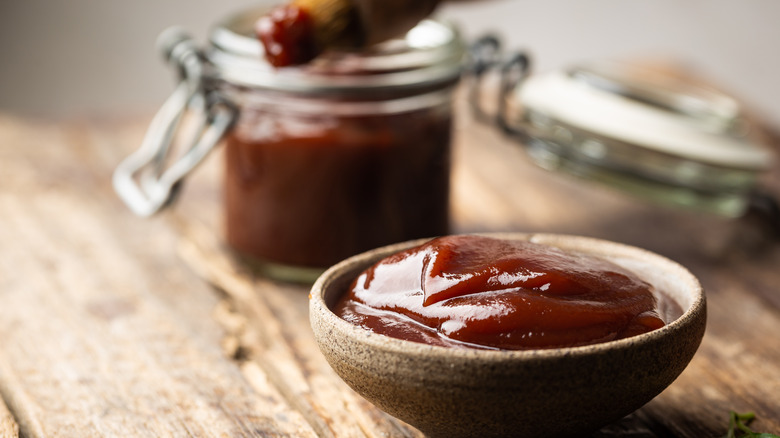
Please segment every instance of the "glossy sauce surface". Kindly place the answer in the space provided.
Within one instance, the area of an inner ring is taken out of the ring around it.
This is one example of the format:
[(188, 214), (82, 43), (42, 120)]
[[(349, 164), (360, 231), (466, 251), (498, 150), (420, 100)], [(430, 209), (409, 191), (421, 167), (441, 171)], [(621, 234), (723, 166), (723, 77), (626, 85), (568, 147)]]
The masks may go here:
[(352, 323), (378, 333), (407, 340), (445, 346), (517, 350), (580, 346), (629, 337), (662, 327), (664, 323), (657, 313), (657, 302), (652, 286), (627, 270), (609, 261), (587, 255), (565, 252), (557, 248), (518, 240), (506, 240), (477, 236), (445, 236), (382, 260), (359, 275), (334, 309), (337, 315)]

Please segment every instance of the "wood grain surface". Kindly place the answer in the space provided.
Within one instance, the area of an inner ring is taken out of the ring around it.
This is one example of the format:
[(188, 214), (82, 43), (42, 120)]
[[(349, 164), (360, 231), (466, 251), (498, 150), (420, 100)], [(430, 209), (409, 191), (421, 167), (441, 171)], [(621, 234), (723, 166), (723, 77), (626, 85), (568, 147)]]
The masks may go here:
[[(174, 210), (152, 219), (134, 218), (111, 191), (110, 174), (117, 162), (140, 143), (147, 120), (98, 120), (64, 123), (36, 122), (0, 116), (0, 397), (8, 409), (0, 402), (0, 436), (14, 436), (17, 424), (22, 436), (310, 436), (341, 437), (420, 436), (418, 431), (379, 411), (346, 387), (332, 372), (315, 345), (307, 322), (307, 287), (275, 283), (257, 276), (224, 247), (221, 237), (221, 157), (218, 152), (190, 177)], [(547, 172), (530, 165), (517, 143), (474, 121), (459, 107), (453, 175), (452, 207), (455, 232), (508, 231), (571, 233), (604, 238), (644, 247), (681, 262), (700, 278), (708, 295), (708, 328), (698, 354), (676, 382), (642, 409), (597, 433), (593, 437), (715, 437), (725, 435), (729, 410), (756, 412), (755, 430), (780, 433), (780, 244), (752, 219), (728, 220), (645, 204), (616, 191)], [(775, 170), (763, 183), (780, 194), (780, 178)]]
[(111, 192), (108, 177), (117, 158), (129, 150), (114, 148), (112, 143), (123, 134), (118, 130), (104, 142), (86, 126), (60, 126), (1, 119), (0, 124), (0, 157), (3, 189), (0, 193), (0, 372), (0, 392), (25, 437), (166, 436), (314, 436), (311, 429), (299, 412), (291, 408), (261, 372), (255, 373), (251, 386), (234, 362), (224, 356), (220, 344), (223, 332), (212, 316), (218, 300), (211, 288), (189, 272), (175, 255), (176, 238), (163, 220), (144, 221), (131, 217)]
[(2, 399), (0, 399), (0, 437), (11, 438), (17, 438), (19, 435), (19, 429), (13, 417), (6, 406)]

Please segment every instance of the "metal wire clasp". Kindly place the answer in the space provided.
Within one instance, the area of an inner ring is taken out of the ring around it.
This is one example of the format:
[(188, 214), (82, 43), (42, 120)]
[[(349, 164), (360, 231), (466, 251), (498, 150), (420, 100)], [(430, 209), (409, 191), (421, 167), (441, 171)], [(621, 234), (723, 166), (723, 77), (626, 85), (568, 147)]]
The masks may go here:
[[(482, 122), (496, 125), (505, 133), (522, 138), (525, 133), (510, 124), (508, 112), (508, 101), (512, 98), (512, 94), (523, 82), (529, 74), (531, 61), (528, 55), (521, 51), (514, 51), (507, 54), (502, 53), (501, 41), (495, 35), (486, 35), (476, 40), (469, 48), (470, 62), (467, 71), (471, 77), (471, 82), (468, 92), (468, 98), (469, 104), (476, 119)], [(492, 71), (499, 71), (499, 81), (496, 105), (492, 112), (484, 109), (484, 85), (485, 77)]]
[[(120, 197), (136, 215), (147, 217), (161, 210), (174, 199), (183, 178), (199, 164), (218, 143), (225, 132), (231, 127), (237, 112), (236, 108), (213, 92), (207, 92), (204, 86), (204, 67), (202, 57), (192, 39), (177, 28), (165, 30), (157, 41), (166, 58), (167, 62), (178, 68), (179, 82), (174, 92), (164, 103), (151, 122), (140, 148), (120, 163), (113, 174), (114, 189)], [(193, 116), (192, 124), (180, 130), (184, 113)], [(175, 158), (170, 156), (174, 137), (180, 150)]]

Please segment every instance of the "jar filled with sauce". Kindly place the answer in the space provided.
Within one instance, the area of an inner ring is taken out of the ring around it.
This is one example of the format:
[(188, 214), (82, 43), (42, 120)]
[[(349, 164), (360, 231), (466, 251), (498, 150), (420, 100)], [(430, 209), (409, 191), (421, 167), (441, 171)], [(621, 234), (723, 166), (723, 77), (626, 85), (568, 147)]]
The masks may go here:
[[(325, 268), (351, 255), (393, 242), (445, 234), (450, 230), (448, 216), (453, 92), (460, 75), (464, 47), (454, 27), (434, 20), (424, 21), (401, 38), (354, 53), (327, 53), (302, 67), (276, 68), (265, 61), (262, 46), (254, 34), (253, 25), (266, 11), (259, 9), (235, 15), (215, 26), (207, 48), (200, 49), (176, 31), (163, 36), (166, 55), (183, 72), (181, 85), (157, 116), (142, 149), (122, 163), (115, 174), (115, 188), (136, 213), (148, 216), (166, 205), (176, 183), (217, 143), (224, 144), (224, 233), (227, 243), (273, 278), (297, 281), (312, 281)], [(185, 111), (203, 116), (201, 133), (178, 162), (160, 171), (169, 138), (154, 142), (153, 136), (170, 137), (170, 129)], [(146, 162), (139, 155), (147, 145)]]

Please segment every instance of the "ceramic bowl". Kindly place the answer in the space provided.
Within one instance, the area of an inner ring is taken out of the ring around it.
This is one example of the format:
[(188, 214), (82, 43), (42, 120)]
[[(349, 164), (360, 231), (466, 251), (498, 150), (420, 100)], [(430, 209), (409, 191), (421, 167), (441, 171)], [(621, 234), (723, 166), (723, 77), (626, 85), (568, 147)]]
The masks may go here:
[(608, 259), (633, 271), (665, 294), (658, 298), (662, 316), (667, 323), (663, 328), (634, 337), (589, 346), (523, 351), (505, 351), (447, 348), (406, 341), (373, 333), (342, 320), (330, 310), (359, 273), (377, 261), (393, 253), (422, 244), (424, 240), (403, 243), (377, 249), (350, 258), (329, 269), (313, 285), (310, 302), (310, 320), (318, 345), (333, 369), (349, 386), (382, 410), (414, 426), (430, 437), (561, 437), (588, 433), (620, 419), (648, 402), (674, 381), (691, 360), (704, 334), (706, 319), (705, 297), (698, 281), (689, 271), (671, 260), (638, 248), (601, 240), (573, 236), (529, 234), (498, 234), (494, 237), (527, 240)]

